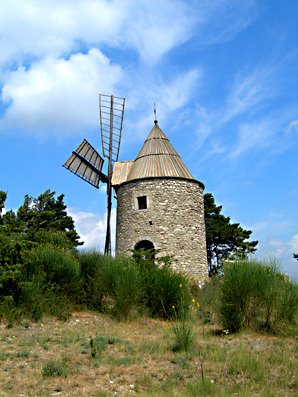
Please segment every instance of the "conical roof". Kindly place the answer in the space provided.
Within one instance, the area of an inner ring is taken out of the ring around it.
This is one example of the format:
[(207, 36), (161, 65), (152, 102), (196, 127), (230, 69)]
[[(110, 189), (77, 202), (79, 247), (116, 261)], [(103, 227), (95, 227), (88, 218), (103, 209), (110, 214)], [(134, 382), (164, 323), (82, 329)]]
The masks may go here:
[(132, 165), (127, 177), (127, 181), (138, 179), (157, 177), (173, 177), (187, 179), (194, 179), (193, 177), (184, 164), (181, 158), (173, 147), (168, 139), (159, 127), (156, 121), (136, 159)]

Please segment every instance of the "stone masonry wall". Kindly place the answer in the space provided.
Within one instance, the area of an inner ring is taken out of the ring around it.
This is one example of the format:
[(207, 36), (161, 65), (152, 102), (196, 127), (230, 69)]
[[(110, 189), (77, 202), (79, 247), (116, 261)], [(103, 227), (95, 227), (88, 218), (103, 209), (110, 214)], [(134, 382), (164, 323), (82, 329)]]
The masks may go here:
[[(150, 240), (154, 245), (155, 249), (159, 250), (159, 256), (169, 255), (174, 257), (172, 267), (189, 275), (198, 276), (203, 278), (208, 276), (204, 214), (203, 188), (199, 182), (174, 178), (157, 178), (151, 179), (134, 181), (124, 184), (117, 190), (117, 214), (116, 237), (116, 253), (131, 255), (131, 250), (134, 249), (136, 243), (142, 240)], [(137, 197), (147, 196), (147, 209), (138, 209), (138, 202)]]

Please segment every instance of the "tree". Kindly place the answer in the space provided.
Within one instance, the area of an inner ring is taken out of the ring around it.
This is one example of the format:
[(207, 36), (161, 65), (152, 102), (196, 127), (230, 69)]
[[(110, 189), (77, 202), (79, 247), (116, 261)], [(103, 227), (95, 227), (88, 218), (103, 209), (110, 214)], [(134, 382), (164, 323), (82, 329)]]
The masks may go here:
[(60, 248), (72, 249), (83, 243), (79, 242), (80, 237), (75, 230), (73, 218), (67, 214), (66, 207), (63, 194), (55, 198), (55, 192), (47, 190), (36, 199), (26, 195), (23, 203), (16, 213), (12, 210), (2, 214), (7, 196), (6, 192), (0, 191), (0, 296), (13, 296), (14, 300), (18, 298), (18, 291), (20, 288), (22, 277), (27, 273), (30, 266), (30, 253), (32, 249), (42, 245), (51, 245)]
[(217, 206), (214, 198), (211, 193), (206, 193), (204, 196), (205, 221), (206, 231), (207, 257), (208, 263), (209, 276), (216, 274), (222, 267), (224, 260), (238, 258), (245, 259), (249, 253), (255, 252), (258, 241), (247, 241), (250, 237), (252, 231), (246, 230), (241, 227), (239, 223), (230, 223), (231, 219), (221, 214), (222, 206)]
[(29, 236), (34, 240), (36, 233), (40, 231), (63, 232), (68, 240), (70, 245), (74, 247), (84, 244), (79, 241), (80, 237), (77, 233), (74, 226), (74, 222), (71, 216), (68, 215), (66, 209), (67, 208), (63, 200), (65, 195), (61, 194), (55, 200), (55, 192), (47, 190), (45, 192), (38, 196), (38, 198), (33, 198), (26, 195), (22, 206), (17, 210), (17, 219), (20, 225), (22, 224)]
[(1, 214), (3, 209), (5, 205), (5, 202), (7, 197), (7, 193), (6, 193), (2, 191), (0, 191), (0, 216), (1, 218)]

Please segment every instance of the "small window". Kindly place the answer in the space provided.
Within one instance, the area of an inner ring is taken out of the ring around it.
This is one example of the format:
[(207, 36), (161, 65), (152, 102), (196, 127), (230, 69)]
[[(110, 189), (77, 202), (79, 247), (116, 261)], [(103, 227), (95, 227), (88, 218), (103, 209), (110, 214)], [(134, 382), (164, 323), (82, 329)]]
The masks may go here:
[(141, 197), (137, 197), (138, 207), (138, 209), (147, 209), (147, 197), (145, 196), (139, 196)]

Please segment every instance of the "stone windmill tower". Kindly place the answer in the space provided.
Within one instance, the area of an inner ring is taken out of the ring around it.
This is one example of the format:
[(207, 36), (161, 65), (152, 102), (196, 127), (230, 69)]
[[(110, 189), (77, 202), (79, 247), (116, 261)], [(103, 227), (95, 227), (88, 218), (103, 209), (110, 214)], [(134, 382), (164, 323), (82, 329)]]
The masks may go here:
[(116, 254), (131, 254), (131, 250), (141, 248), (157, 250), (159, 256), (172, 256), (174, 260), (172, 267), (189, 275), (200, 277), (208, 277), (204, 215), (203, 184), (194, 179), (165, 135), (159, 127), (158, 122), (154, 120), (154, 125), (137, 157), (134, 161), (116, 162), (112, 178), (112, 184), (117, 194)]

